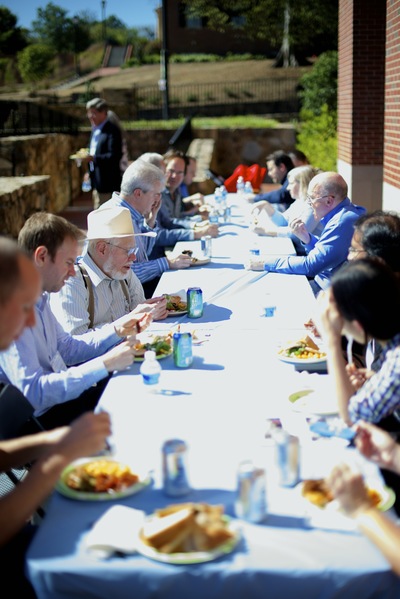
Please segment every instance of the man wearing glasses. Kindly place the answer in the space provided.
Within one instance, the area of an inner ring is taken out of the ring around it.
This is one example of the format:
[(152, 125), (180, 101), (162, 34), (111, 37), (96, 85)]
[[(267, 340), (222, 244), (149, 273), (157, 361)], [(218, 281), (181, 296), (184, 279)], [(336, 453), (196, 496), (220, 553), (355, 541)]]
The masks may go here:
[(66, 425), (83, 413), (94, 409), (112, 373), (124, 369), (132, 364), (135, 356), (134, 344), (138, 323), (143, 330), (151, 323), (152, 317), (150, 313), (129, 314), (109, 329), (90, 331), (75, 338), (64, 330), (50, 309), (49, 296), (62, 288), (68, 278), (75, 276), (75, 264), (83, 237), (82, 231), (61, 217), (53, 214), (38, 212), (29, 217), (19, 234), (18, 243), (31, 257), (42, 278), (42, 292), (35, 306), (35, 325), (25, 329), (19, 338), (13, 342), (7, 350), (0, 353), (0, 382), (16, 386), (25, 396), (35, 409), (34, 415), (45, 429)]
[(137, 239), (149, 233), (135, 235), (129, 210), (122, 207), (101, 208), (88, 214), (87, 251), (79, 259), (75, 269), (75, 277), (70, 277), (59, 292), (51, 294), (50, 304), (54, 314), (65, 330), (74, 335), (81, 335), (92, 329), (111, 330), (131, 312), (137, 313), (150, 312), (154, 320), (167, 317), (166, 299), (162, 297), (146, 300), (142, 285), (131, 267), (136, 258), (138, 250)]
[(354, 229), (354, 225), (358, 218), (366, 212), (365, 208), (353, 204), (347, 196), (348, 190), (347, 185), (342, 176), (335, 172), (326, 172), (316, 175), (309, 184), (307, 200), (313, 209), (315, 219), (323, 225), (323, 229), (319, 238), (309, 233), (301, 219), (296, 219), (290, 223), (291, 228), (303, 244), (306, 252), (306, 256), (271, 256), (262, 261), (252, 262), (249, 267), (254, 270), (265, 270), (271, 272), (306, 275), (309, 280), (315, 294), (329, 286), (331, 276), (346, 260)]

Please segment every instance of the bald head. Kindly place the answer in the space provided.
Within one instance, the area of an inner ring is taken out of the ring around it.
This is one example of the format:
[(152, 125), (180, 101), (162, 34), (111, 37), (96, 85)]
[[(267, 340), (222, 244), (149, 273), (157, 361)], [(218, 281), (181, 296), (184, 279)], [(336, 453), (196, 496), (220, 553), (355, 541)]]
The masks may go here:
[[(0, 239), (0, 351), (8, 348), (12, 341), (18, 338), (26, 326), (33, 326), (35, 322), (34, 307), (41, 290), (41, 280), (39, 274), (30, 258), (13, 242), (9, 240)], [(12, 275), (7, 280), (2, 275), (6, 272), (11, 273), (12, 269)]]
[(317, 175), (311, 180), (309, 187), (309, 195), (314, 196), (315, 194), (315, 190), (318, 190), (318, 196), (322, 195), (333, 196), (335, 199), (335, 203), (338, 204), (346, 198), (348, 193), (348, 188), (347, 184), (341, 175), (335, 172), (326, 171)]

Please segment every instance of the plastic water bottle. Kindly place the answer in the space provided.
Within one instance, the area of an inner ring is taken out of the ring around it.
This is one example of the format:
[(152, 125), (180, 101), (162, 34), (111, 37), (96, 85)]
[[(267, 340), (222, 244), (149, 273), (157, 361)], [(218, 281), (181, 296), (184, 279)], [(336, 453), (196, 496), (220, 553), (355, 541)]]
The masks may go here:
[(244, 187), (244, 192), (246, 195), (253, 194), (253, 190), (252, 185), (250, 181), (246, 181)]
[(242, 176), (239, 176), (237, 180), (236, 190), (238, 195), (242, 197), (244, 195), (244, 191), (245, 185), (244, 180)]
[(90, 192), (92, 189), (91, 182), (89, 178), (88, 179), (84, 179), (81, 186), (82, 192)]
[(142, 376), (144, 384), (148, 386), (153, 389), (156, 389), (159, 383), (160, 376), (161, 372), (161, 366), (159, 362), (156, 358), (156, 354), (155, 351), (149, 350), (144, 353), (144, 360), (140, 367), (140, 372)]

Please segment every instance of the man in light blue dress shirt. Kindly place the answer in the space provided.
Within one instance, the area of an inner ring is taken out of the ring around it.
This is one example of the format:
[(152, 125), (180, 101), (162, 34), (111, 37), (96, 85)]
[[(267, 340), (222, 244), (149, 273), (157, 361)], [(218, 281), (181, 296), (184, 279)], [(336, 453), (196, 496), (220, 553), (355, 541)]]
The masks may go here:
[[(43, 212), (32, 215), (26, 222), (19, 235), (19, 244), (31, 255), (42, 277), (43, 292), (36, 305), (36, 324), (24, 331), (8, 350), (0, 354), (0, 381), (13, 384), (22, 392), (35, 408), (35, 414), (45, 429), (68, 424), (83, 412), (94, 409), (111, 373), (117, 370), (123, 370), (133, 362), (135, 337), (122, 341), (125, 336), (136, 331), (137, 317), (111, 332), (102, 330), (89, 332), (79, 338), (74, 338), (63, 330), (51, 311), (49, 304), (49, 294), (59, 291), (69, 276), (75, 276), (74, 264), (78, 254), (82, 231), (61, 217)], [(145, 314), (140, 321), (144, 329), (151, 321), (151, 315)]]

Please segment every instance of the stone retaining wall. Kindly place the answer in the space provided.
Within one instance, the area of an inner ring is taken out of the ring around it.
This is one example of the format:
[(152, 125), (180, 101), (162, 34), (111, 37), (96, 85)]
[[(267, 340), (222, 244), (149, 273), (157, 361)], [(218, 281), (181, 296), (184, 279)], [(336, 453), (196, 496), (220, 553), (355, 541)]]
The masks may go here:
[[(0, 198), (4, 215), (4, 210), (21, 215), (16, 219), (12, 216), (2, 219), (0, 226), (2, 232), (17, 233), (18, 223), (36, 210), (44, 209), (56, 213), (61, 212), (79, 196), (84, 170), (68, 157), (80, 148), (87, 146), (90, 134), (88, 129), (76, 135), (56, 134), (0, 138)], [(213, 152), (210, 158), (209, 169), (224, 177), (228, 177), (239, 163), (251, 164), (258, 163), (264, 167), (266, 155), (277, 149), (291, 149), (295, 147), (295, 129), (289, 125), (273, 129), (193, 129), (193, 137), (205, 140), (213, 140)], [(134, 160), (146, 151), (163, 153), (169, 148), (169, 141), (175, 132), (174, 130), (156, 130), (145, 129), (125, 132), (130, 160)], [(21, 189), (11, 194), (5, 190), (4, 177), (17, 177), (16, 183)], [(46, 176), (43, 182), (34, 182), (34, 186), (26, 183), (28, 178)]]
[(28, 217), (35, 212), (44, 210), (49, 211), (50, 209), (48, 203), (50, 176), (30, 176), (26, 177), (0, 177), (1, 198), (0, 207), (0, 234), (12, 235), (16, 239), (19, 232)]

